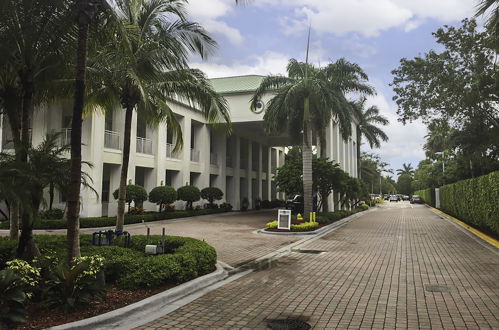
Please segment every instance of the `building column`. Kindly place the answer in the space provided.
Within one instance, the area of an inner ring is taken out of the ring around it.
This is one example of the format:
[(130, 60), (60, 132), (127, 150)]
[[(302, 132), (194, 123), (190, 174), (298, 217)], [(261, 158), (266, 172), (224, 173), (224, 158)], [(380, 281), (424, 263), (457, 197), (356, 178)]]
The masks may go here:
[(192, 122), (190, 117), (184, 117), (181, 124), (182, 130), (183, 144), (183, 148), (181, 152), (181, 156), (182, 162), (184, 166), (182, 166), (181, 175), (183, 180), (181, 186), (187, 185), (191, 185), (190, 178), (190, 170), (191, 158), (190, 160), (191, 152), (190, 148), (191, 144), (191, 136)]
[(247, 149), (248, 154), (247, 161), (247, 177), (246, 181), (247, 185), (247, 196), (249, 204), (248, 209), (249, 209), (253, 208), (254, 204), (253, 198), (252, 187), (253, 178), (252, 161), (252, 148), (253, 144), (251, 140), (249, 139), (247, 140), (248, 146), (248, 151)]
[(240, 147), (241, 140), (239, 136), (234, 136), (235, 144), (235, 151), (233, 157), (233, 170), (234, 176), (233, 174), (234, 186), (234, 209), (236, 210), (240, 210), (241, 201), (240, 190), (240, 159), (241, 145)]
[(208, 126), (206, 124), (202, 124), (201, 128), (199, 131), (199, 135), (196, 139), (196, 149), (200, 151), (200, 162), (201, 166), (200, 183), (200, 189), (207, 187), (209, 187), (210, 183), (210, 149), (211, 151), (210, 144), (211, 144), (210, 133)]
[(224, 192), (224, 196), (222, 201), (227, 201), (226, 173), (226, 164), (227, 146), (227, 138), (225, 133), (216, 133), (214, 140), (215, 140), (213, 148), (212, 148), (217, 155), (219, 172), (217, 181), (216, 186)]
[(270, 202), (273, 198), (273, 196), (271, 194), (271, 189), (273, 177), (271, 164), (272, 148), (273, 147), (268, 146), (267, 151), (267, 165), (266, 163), (267, 171), (267, 187), (266, 187), (268, 194), (267, 192), (268, 199)]
[(166, 185), (166, 136), (167, 138), (166, 129), (166, 123), (160, 123), (157, 127), (155, 131), (155, 138), (153, 141), (153, 148), (155, 155), (155, 166), (154, 170), (155, 172), (155, 176), (156, 186)]
[(262, 146), (259, 142), (258, 145), (258, 164), (257, 173), (258, 193), (258, 198), (263, 199), (263, 186), (262, 188), (263, 181), (262, 183), (263, 177), (263, 160), (262, 158), (263, 154), (263, 150)]

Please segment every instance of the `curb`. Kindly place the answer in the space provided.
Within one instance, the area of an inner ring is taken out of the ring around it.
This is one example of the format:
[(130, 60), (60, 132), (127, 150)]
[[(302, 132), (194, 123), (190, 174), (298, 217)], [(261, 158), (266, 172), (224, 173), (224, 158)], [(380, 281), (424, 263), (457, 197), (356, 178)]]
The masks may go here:
[(426, 204), (428, 208), (435, 213), (456, 226), (470, 236), (484, 245), (490, 248), (494, 249), (494, 252), (499, 253), (499, 241), (490, 236), (487, 235), (476, 229), (472, 227), (460, 220), (447, 214), (440, 210)]
[(121, 308), (89, 318), (49, 328), (53, 330), (72, 329), (97, 329), (126, 328), (131, 324), (144, 319), (149, 315), (158, 312), (184, 297), (194, 293), (223, 280), (228, 277), (228, 273), (217, 261), (216, 269), (214, 272), (197, 278), (165, 291)]

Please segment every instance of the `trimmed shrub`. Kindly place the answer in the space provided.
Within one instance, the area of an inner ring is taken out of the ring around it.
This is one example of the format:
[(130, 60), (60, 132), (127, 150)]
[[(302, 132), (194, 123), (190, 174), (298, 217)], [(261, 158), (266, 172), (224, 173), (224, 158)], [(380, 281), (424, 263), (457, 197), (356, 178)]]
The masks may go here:
[(47, 210), (39, 212), (39, 215), (41, 219), (51, 219), (56, 220), (63, 219), (64, 215), (64, 210), (56, 208), (55, 208), (51, 210)]
[[(304, 223), (296, 224), (291, 224), (291, 231), (293, 232), (308, 231), (314, 230), (319, 227), (319, 223), (317, 222), (302, 222)], [(266, 224), (266, 227), (270, 229), (276, 229), (278, 225), (277, 220), (276, 220)]]
[(362, 209), (360, 210), (365, 211), (369, 209), (369, 205), (368, 205), (364, 203), (364, 204), (359, 205), (359, 209)]
[(433, 188), (426, 188), (428, 189), (419, 190), (414, 192), (414, 195), (418, 195), (423, 199), (424, 203), (425, 203), (431, 206), (435, 207), (435, 189)]
[(159, 212), (163, 211), (163, 206), (166, 204), (170, 204), (177, 200), (177, 193), (173, 187), (169, 186), (159, 186), (154, 188), (153, 188), (149, 194), (149, 201), (158, 205), (159, 205)]
[(200, 195), (202, 198), (208, 200), (210, 208), (213, 208), (214, 202), (216, 200), (220, 200), (222, 199), (224, 194), (223, 194), (222, 190), (216, 187), (208, 187), (201, 190)]
[(465, 180), (440, 187), (440, 202), (442, 211), (447, 213), (469, 224), (494, 233), (499, 235), (499, 170), (480, 177)]
[[(128, 211), (130, 211), (130, 206), (133, 201), (135, 206), (141, 206), (143, 202), (147, 200), (148, 196), (147, 192), (142, 186), (138, 185), (133, 185), (131, 184), (126, 186), (126, 201), (128, 204)], [(113, 193), (113, 195), (114, 199), (118, 200), (119, 196), (119, 189), (116, 189)]]
[(179, 199), (184, 201), (187, 202), (186, 209), (188, 210), (192, 210), (192, 203), (200, 200), (200, 192), (198, 188), (190, 185), (191, 186), (185, 186), (181, 187), (177, 190), (178, 198)]

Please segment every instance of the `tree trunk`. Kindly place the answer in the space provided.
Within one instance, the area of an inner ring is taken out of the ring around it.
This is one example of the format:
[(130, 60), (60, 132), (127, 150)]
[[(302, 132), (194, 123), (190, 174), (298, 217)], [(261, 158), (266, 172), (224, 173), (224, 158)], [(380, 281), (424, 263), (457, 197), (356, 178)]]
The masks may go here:
[(303, 134), (303, 145), (302, 149), (303, 165), (303, 175), (304, 207), (304, 213), (303, 215), (304, 219), (308, 218), (310, 214), (313, 210), (313, 205), (312, 186), (313, 182), (312, 175), (312, 133), (309, 118), (309, 99), (307, 96), (304, 101), (304, 111)]
[(49, 210), (52, 210), (53, 206), (54, 196), (54, 185), (52, 182), (49, 186)]
[(117, 214), (116, 230), (123, 230), (124, 226), (124, 214), (126, 199), (126, 187), (128, 170), (130, 151), (131, 127), (132, 118), (133, 112), (133, 105), (127, 103), (126, 107), (125, 120), (124, 137), (124, 141), (122, 157), (122, 163), (120, 181)]
[(68, 225), (67, 234), (67, 261), (70, 265), (74, 257), (81, 257), (79, 236), (80, 218), (79, 220), (80, 202), (81, 170), (81, 146), (82, 124), (82, 116), (84, 105), (86, 64), (89, 23), (90, 18), (88, 12), (89, 4), (89, 0), (79, 0), (77, 6), (78, 13), (77, 22), (78, 30), (77, 59), (75, 77), (75, 87), (74, 102), (72, 120), (71, 143), (70, 178), (70, 183), (68, 188), (67, 207), (67, 221)]
[(10, 230), (9, 235), (10, 239), (17, 240), (19, 239), (19, 206), (17, 202), (12, 202), (11, 204), (10, 211), (11, 209), (10, 216)]
[(23, 228), (22, 228), (17, 251), (17, 257), (23, 259), (27, 261), (31, 261), (37, 257), (39, 257), (41, 254), (33, 237), (33, 225), (36, 219), (39, 206), (42, 198), (43, 190), (41, 187), (34, 187), (31, 191), (31, 209), (29, 213), (29, 208), (24, 208), (22, 215), (22, 220)]

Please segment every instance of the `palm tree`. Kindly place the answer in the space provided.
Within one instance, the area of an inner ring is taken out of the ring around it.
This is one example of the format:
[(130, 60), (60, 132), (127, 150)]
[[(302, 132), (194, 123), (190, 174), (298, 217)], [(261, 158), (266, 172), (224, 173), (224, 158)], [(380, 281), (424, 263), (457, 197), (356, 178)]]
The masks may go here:
[(400, 175), (408, 175), (411, 177), (413, 177), (415, 171), (411, 163), (405, 164), (407, 163), (403, 163), (403, 164), (402, 168), (398, 169), (397, 170), (397, 174)]
[[(306, 62), (299, 62), (292, 58), (287, 65), (288, 76), (268, 76), (264, 78), (251, 100), (252, 106), (256, 105), (265, 93), (275, 94), (268, 103), (266, 112), (264, 116), (264, 129), (269, 133), (282, 133), (287, 130), (291, 137), (296, 139), (302, 136), (303, 177), (304, 205), (304, 214), (308, 215), (312, 210), (312, 133), (314, 125), (322, 120), (334, 117), (338, 119), (339, 125), (343, 138), (347, 138), (351, 133), (351, 116), (344, 92), (367, 92), (372, 93), (372, 88), (366, 85), (367, 75), (357, 66), (342, 59), (323, 68), (318, 68)], [(358, 79), (344, 79), (352, 76)], [(338, 71), (338, 66), (344, 69)]]
[(497, 43), (499, 40), (499, 1), (495, 0), (481, 0), (477, 6), (477, 10), (474, 17), (477, 17), (483, 15), (488, 11), (491, 10), (491, 12), (486, 25), (488, 29), (495, 37), (496, 42), (496, 46), (499, 46)]
[(371, 148), (375, 147), (379, 149), (381, 141), (388, 141), (388, 136), (378, 127), (375, 125), (381, 125), (386, 126), (390, 122), (385, 117), (379, 114), (380, 112), (377, 106), (371, 106), (365, 110), (366, 104), (366, 98), (364, 97), (350, 103), (357, 121), (357, 152), (358, 174), (361, 178), (361, 163), (360, 159), (361, 154), (360, 149), (362, 137), (366, 138)]
[[(35, 107), (49, 100), (52, 81), (60, 77), (66, 66), (62, 54), (68, 31), (67, 24), (70, 13), (66, 1), (58, 0), (0, 0), (0, 52), (1, 56), (0, 73), (0, 96), (3, 109), (9, 121), (12, 131), (16, 161), (27, 164), (28, 160), (28, 151), (30, 143), (29, 133), (31, 117)], [(24, 209), (29, 207), (25, 203), (20, 211), (23, 224), (19, 244), (20, 248), (35, 245), (31, 233), (31, 223), (29, 211)], [(14, 202), (13, 210), (17, 211), (18, 207)], [(13, 221), (18, 217), (14, 216)]]
[(125, 205), (126, 186), (129, 160), (132, 116), (135, 109), (148, 124), (156, 124), (164, 119), (176, 137), (176, 150), (182, 147), (182, 132), (173, 111), (165, 100), (177, 100), (186, 101), (200, 109), (209, 122), (225, 121), (230, 124), (230, 118), (225, 100), (214, 92), (207, 78), (201, 71), (188, 68), (187, 60), (190, 53), (199, 54), (204, 59), (214, 47), (216, 43), (199, 24), (187, 20), (184, 7), (185, 1), (153, 0), (123, 0), (117, 2), (117, 11), (121, 13), (115, 28), (114, 39), (104, 44), (90, 66), (96, 75), (90, 79), (97, 83), (104, 82), (102, 88), (97, 87), (93, 96), (96, 100), (106, 100), (109, 112), (114, 105), (125, 109), (124, 140), (118, 203), (116, 230), (123, 230)]

